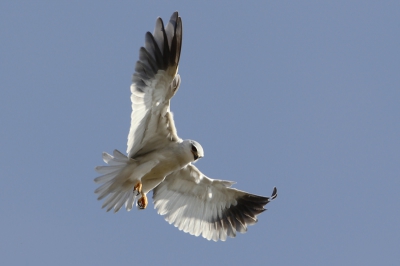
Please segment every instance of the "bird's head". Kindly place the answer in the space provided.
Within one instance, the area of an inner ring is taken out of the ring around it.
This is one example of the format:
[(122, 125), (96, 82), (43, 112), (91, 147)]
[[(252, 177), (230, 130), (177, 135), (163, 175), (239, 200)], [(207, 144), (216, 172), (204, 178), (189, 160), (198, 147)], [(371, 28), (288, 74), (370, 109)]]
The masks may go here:
[(185, 140), (184, 143), (188, 150), (189, 148), (190, 150), (190, 152), (193, 156), (193, 161), (196, 161), (201, 158), (204, 157), (204, 152), (202, 146), (197, 142), (193, 140)]

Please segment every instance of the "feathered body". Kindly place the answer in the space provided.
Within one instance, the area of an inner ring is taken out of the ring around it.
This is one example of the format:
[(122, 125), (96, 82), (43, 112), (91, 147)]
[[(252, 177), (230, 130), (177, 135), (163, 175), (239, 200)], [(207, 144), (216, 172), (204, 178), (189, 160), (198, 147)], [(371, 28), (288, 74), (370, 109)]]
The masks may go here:
[(137, 202), (139, 208), (144, 209), (147, 205), (146, 193), (153, 191), (154, 206), (166, 220), (185, 232), (211, 240), (225, 240), (227, 236), (235, 237), (237, 232), (247, 232), (247, 226), (257, 222), (256, 216), (265, 210), (264, 206), (278, 195), (275, 187), (271, 197), (258, 196), (232, 188), (233, 181), (216, 180), (209, 178), (200, 172), (192, 163), (205, 155), (200, 144), (192, 140), (183, 140), (178, 137), (170, 106), (170, 100), (177, 93), (181, 80), (177, 73), (182, 41), (182, 22), (176, 11), (165, 28), (161, 18), (157, 19), (154, 33), (147, 32), (145, 36), (145, 46), (139, 49), (139, 60), (136, 64), (131, 91), (132, 110), (130, 130), (128, 136), (127, 157), (115, 149), (113, 155), (103, 152), (103, 160), (109, 166), (98, 166), (95, 170), (103, 175), (94, 179), (96, 183), (102, 184), (96, 191), (99, 200), (105, 199), (102, 207), (117, 212), (124, 204), (128, 211), (132, 209), (137, 196), (141, 194), (141, 198)]

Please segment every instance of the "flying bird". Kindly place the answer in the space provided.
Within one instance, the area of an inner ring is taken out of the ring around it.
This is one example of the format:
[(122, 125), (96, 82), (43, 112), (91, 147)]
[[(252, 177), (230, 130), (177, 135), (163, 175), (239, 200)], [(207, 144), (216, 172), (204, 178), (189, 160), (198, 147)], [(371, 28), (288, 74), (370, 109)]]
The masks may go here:
[(243, 233), (247, 231), (247, 227), (257, 222), (256, 216), (265, 210), (264, 206), (278, 196), (275, 186), (270, 197), (254, 195), (231, 187), (235, 182), (208, 178), (193, 163), (204, 156), (203, 147), (194, 140), (182, 140), (178, 136), (170, 106), (171, 98), (176, 94), (181, 82), (178, 70), (182, 41), (182, 22), (178, 12), (174, 12), (165, 28), (161, 18), (157, 18), (153, 34), (147, 32), (145, 36), (145, 45), (139, 49), (139, 59), (136, 63), (131, 90), (132, 114), (127, 146), (127, 156), (115, 149), (112, 155), (104, 152), (102, 156), (106, 166), (99, 166), (94, 169), (102, 175), (93, 180), (102, 185), (95, 190), (99, 200), (105, 199), (102, 207), (117, 212), (124, 206), (128, 212), (136, 205), (138, 209), (146, 209), (148, 202), (147, 194), (152, 190), (155, 209), (171, 224), (187, 233), (216, 241), (220, 240), (225, 241), (228, 237), (235, 237), (238, 232)]

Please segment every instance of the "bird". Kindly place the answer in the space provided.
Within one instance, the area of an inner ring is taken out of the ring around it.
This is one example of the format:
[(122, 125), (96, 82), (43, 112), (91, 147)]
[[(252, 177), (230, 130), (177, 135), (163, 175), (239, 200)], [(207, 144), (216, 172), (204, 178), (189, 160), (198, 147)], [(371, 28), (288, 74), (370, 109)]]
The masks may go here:
[(165, 27), (162, 18), (157, 17), (154, 32), (145, 34), (145, 45), (139, 49), (139, 59), (136, 63), (130, 89), (132, 106), (131, 123), (128, 138), (126, 155), (117, 150), (110, 154), (103, 152), (102, 157), (106, 165), (98, 166), (94, 169), (101, 175), (93, 180), (100, 185), (95, 191), (99, 200), (104, 200), (102, 207), (117, 212), (124, 206), (128, 212), (136, 205), (139, 210), (144, 210), (148, 205), (148, 193), (152, 191), (154, 207), (165, 220), (179, 229), (194, 236), (201, 236), (207, 240), (224, 241), (229, 237), (234, 238), (239, 233), (246, 233), (248, 226), (257, 223), (257, 216), (265, 210), (264, 206), (277, 197), (277, 188), (274, 187), (271, 196), (267, 197), (252, 194), (231, 187), (235, 182), (210, 178), (202, 173), (193, 163), (204, 157), (204, 150), (198, 142), (190, 139), (183, 140), (178, 136), (170, 106), (170, 101), (180, 87), (181, 79), (178, 73), (182, 42), (182, 18), (175, 11)]

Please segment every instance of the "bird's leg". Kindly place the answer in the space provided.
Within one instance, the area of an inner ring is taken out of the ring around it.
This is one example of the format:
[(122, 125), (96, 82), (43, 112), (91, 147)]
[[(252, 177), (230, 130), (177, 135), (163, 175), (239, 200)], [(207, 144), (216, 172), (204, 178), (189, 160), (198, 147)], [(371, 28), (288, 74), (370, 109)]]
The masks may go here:
[(148, 200), (146, 195), (143, 193), (141, 193), (142, 196), (137, 202), (139, 209), (144, 209), (146, 208), (148, 204)]
[(142, 189), (142, 183), (139, 181), (134, 187), (134, 191), (137, 191), (137, 195), (136, 195), (137, 197), (140, 193), (141, 195)]
[(139, 181), (134, 187), (134, 191), (137, 191), (137, 197), (140, 193), (141, 194), (141, 198), (137, 200), (137, 204), (139, 208), (140, 209), (144, 209), (146, 208), (148, 204), (148, 200), (146, 195), (144, 194), (146, 193), (142, 193), (142, 183)]

